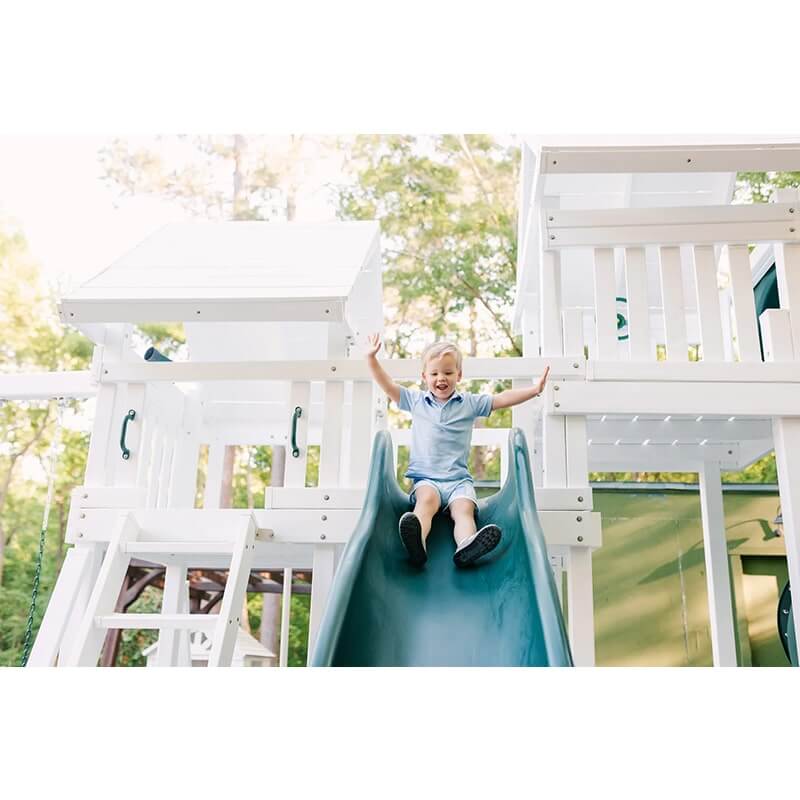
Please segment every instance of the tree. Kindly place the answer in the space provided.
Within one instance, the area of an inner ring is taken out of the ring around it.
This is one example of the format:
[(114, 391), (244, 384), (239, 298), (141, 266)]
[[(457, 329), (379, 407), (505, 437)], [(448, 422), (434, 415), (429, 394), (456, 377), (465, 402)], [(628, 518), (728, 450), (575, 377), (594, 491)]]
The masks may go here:
[(454, 337), (468, 355), (521, 355), (521, 344), (510, 328), (509, 313), (514, 298), (516, 259), (516, 195), (520, 163), (518, 146), (501, 144), (486, 135), (449, 135), (426, 137), (394, 136), (358, 136), (348, 153), (348, 167), (355, 175), (355, 183), (339, 188), (339, 216), (343, 219), (379, 219), (384, 240), (384, 296), (387, 319), (386, 353), (406, 357), (419, 350), (433, 338)]
[[(80, 369), (88, 367), (92, 352), (92, 344), (77, 332), (65, 330), (57, 318), (53, 296), (43, 288), (39, 268), (31, 256), (23, 233), (8, 222), (0, 222), (0, 310), (3, 326), (3, 337), (0, 346), (0, 368), (4, 372), (35, 372)], [(0, 453), (0, 586), (2, 582), (6, 549), (16, 532), (8, 526), (3, 511), (19, 465), (27, 455), (41, 455), (48, 447), (55, 415), (51, 404), (37, 403), (4, 403), (0, 409), (0, 439), (4, 444)]]

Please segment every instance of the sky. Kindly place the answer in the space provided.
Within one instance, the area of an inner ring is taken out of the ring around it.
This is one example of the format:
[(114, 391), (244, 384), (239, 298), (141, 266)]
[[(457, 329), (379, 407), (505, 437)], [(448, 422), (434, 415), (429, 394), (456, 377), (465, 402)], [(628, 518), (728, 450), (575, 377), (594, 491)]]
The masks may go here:
[[(110, 136), (37, 136), (1, 135), (0, 140), (0, 216), (14, 220), (25, 234), (32, 252), (41, 265), (44, 278), (66, 291), (94, 276), (165, 223), (187, 219), (189, 214), (172, 202), (142, 196), (121, 198), (100, 179), (99, 150), (114, 138)], [(297, 219), (305, 221), (334, 220), (334, 209), (324, 191), (302, 192), (298, 202)], [(319, 164), (317, 173), (309, 175), (309, 185), (316, 187), (322, 181), (344, 180), (338, 162), (327, 161)], [(132, 140), (139, 144), (154, 143), (153, 137), (139, 137)]]

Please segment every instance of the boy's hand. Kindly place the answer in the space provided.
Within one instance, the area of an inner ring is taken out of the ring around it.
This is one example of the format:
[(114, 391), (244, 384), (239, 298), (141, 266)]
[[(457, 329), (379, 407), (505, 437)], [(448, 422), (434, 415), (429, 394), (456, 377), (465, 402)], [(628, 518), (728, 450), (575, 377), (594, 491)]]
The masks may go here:
[(536, 390), (537, 395), (539, 395), (543, 392), (547, 379), (550, 369), (548, 365), (544, 371), (538, 383), (534, 385)]
[(376, 333), (368, 336), (368, 344), (367, 349), (365, 353), (366, 357), (370, 357), (375, 356), (380, 349), (382, 345), (380, 338), (380, 335)]

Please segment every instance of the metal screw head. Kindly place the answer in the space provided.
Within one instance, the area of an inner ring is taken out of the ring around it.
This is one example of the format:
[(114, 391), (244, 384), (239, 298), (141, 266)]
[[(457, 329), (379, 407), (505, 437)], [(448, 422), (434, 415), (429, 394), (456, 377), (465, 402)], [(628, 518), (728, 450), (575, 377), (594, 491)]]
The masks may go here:
[(584, 498), (582, 496), (578, 496), (577, 500), (579, 501), (577, 502), (583, 502)]
[(553, 216), (549, 216), (548, 219), (548, 221), (554, 221), (554, 217)]
[(84, 493), (83, 495), (83, 499), (88, 499), (88, 493)]
[(692, 161), (692, 159), (691, 158), (687, 158), (687, 163), (691, 163)]
[(335, 367), (337, 366), (331, 366), (331, 371), (334, 372), (335, 372), (337, 368)]
[(793, 208), (789, 208), (789, 213), (795, 213), (795, 209)]
[(554, 240), (556, 238), (554, 234), (553, 236), (552, 233), (549, 238), (551, 239), (549, 240)]
[(330, 496), (326, 494), (323, 499), (327, 501), (328, 500), (330, 499)]
[(794, 233), (795, 232), (795, 228), (794, 227), (790, 227), (789, 230), (790, 233)]
[(322, 522), (323, 521), (327, 521), (327, 516), (323, 514), (321, 517)]
[(582, 522), (582, 516), (577, 516), (576, 518), (577, 522)]
[(560, 407), (560, 403), (559, 402), (555, 402), (553, 406), (557, 408)]
[(582, 536), (578, 536), (577, 539), (578, 542), (582, 542), (584, 539), (584, 537)]
[(325, 540), (326, 538), (326, 534), (322, 533), (324, 534), (320, 534), (320, 538), (321, 540)]
[(80, 515), (80, 519), (84, 519), (86, 518), (86, 514), (85, 513), (81, 513)]
[(554, 391), (559, 391), (560, 388), (558, 384), (554, 385)]
[(579, 368), (579, 363), (575, 362), (572, 366), (576, 369)]
[(84, 536), (85, 535), (81, 532), (79, 532), (78, 535), (79, 538), (83, 538)]

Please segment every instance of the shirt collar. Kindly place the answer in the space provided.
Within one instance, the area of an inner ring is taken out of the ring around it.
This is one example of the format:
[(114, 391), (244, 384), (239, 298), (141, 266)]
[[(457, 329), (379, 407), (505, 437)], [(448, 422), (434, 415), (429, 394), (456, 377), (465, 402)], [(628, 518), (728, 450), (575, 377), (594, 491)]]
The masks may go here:
[[(436, 405), (439, 403), (435, 398), (430, 390), (427, 390), (424, 394), (424, 399), (427, 400), (430, 405)], [(463, 401), (463, 394), (456, 391), (445, 401), (443, 405), (445, 405), (452, 400)]]

